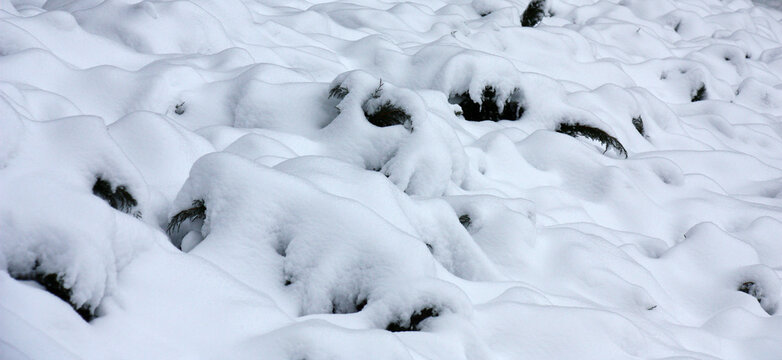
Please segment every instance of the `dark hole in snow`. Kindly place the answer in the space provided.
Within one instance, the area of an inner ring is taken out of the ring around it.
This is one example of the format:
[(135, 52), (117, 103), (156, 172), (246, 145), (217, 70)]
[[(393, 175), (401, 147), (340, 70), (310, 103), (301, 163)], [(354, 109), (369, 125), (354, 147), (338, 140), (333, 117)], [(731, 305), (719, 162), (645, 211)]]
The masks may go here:
[(602, 143), (605, 147), (603, 153), (607, 152), (609, 148), (614, 147), (620, 154), (624, 154), (625, 158), (628, 156), (627, 151), (619, 141), (619, 140), (598, 128), (582, 124), (575, 122), (577, 123), (561, 123), (556, 131), (573, 137), (582, 136)]
[(275, 245), (275, 250), (280, 256), (285, 257), (287, 256), (287, 249), (288, 243), (284, 241), (278, 241), (276, 247)]
[(750, 59), (751, 58), (750, 54), (746, 53), (748, 54), (745, 54), (745, 59)]
[(632, 123), (633, 125), (640, 135), (645, 136), (645, 133), (643, 120), (641, 116), (640, 115), (632, 119)]
[(180, 115), (184, 114), (186, 109), (185, 106), (185, 102), (181, 102), (181, 103), (175, 105), (175, 111), (174, 109), (175, 114)]
[(438, 310), (432, 307), (426, 307), (422, 309), (417, 311), (411, 315), (410, 319), (405, 321), (401, 320), (394, 322), (390, 323), (386, 328), (387, 331), (395, 332), (412, 331), (421, 331), (420, 323), (429, 318), (439, 316)]
[(482, 17), (483, 17), (487, 16), (493, 12), (490, 11), (486, 11), (488, 12), (482, 12), (478, 14)]
[(469, 121), (479, 121), (490, 120), (494, 121), (503, 120), (517, 120), (522, 116), (525, 110), (520, 104), (517, 99), (520, 91), (516, 88), (509, 98), (505, 100), (502, 111), (500, 111), (497, 101), (496, 90), (491, 86), (486, 86), (483, 90), (481, 96), (481, 103), (477, 103), (471, 99), (468, 92), (449, 96), (449, 102), (453, 104), (457, 104), (461, 107), (464, 118)]
[(701, 84), (699, 88), (698, 89), (693, 91), (691, 97), (691, 102), (694, 102), (704, 100), (707, 98), (707, 92), (705, 86), (705, 84)]
[[(92, 190), (93, 194), (104, 200), (113, 208), (126, 213), (130, 214), (132, 210), (137, 204), (137, 202), (131, 194), (129, 193), (124, 185), (117, 186), (115, 190), (112, 190), (112, 185), (109, 181), (105, 180), (98, 176)], [(141, 217), (141, 213), (139, 212), (132, 214), (137, 217)]]
[(427, 243), (425, 244), (430, 252), (431, 253), (433, 253), (433, 246), (431, 244)]
[(656, 309), (658, 305), (653, 305), (649, 307), (648, 306), (647, 310), (651, 310), (649, 311)]
[(181, 211), (173, 216), (167, 226), (166, 231), (170, 235), (179, 230), (181, 225), (186, 221), (192, 222), (198, 220), (204, 220), (206, 217), (206, 208), (204, 200), (198, 199), (192, 201), (192, 207)]
[(727, 61), (731, 61), (731, 58), (729, 57), (724, 57), (724, 60)]
[(674, 29), (674, 31), (678, 33), (681, 25), (681, 22), (677, 22), (673, 29)]
[(533, 27), (537, 25), (542, 20), (545, 15), (545, 10), (546, 0), (532, 0), (527, 7), (523, 13), (521, 19), (521, 25), (524, 27)]
[(10, 274), (17, 280), (33, 280), (39, 284), (48, 292), (54, 295), (71, 306), (84, 320), (88, 322), (95, 318), (95, 316), (92, 310), (89, 306), (85, 305), (78, 307), (71, 301), (72, 294), (72, 290), (64, 286), (62, 277), (54, 273), (45, 273), (38, 270), (40, 263), (37, 259), (35, 265), (31, 273), (25, 274), (18, 276), (14, 274)]
[(459, 221), (465, 228), (469, 228), (469, 227), (471, 224), (471, 218), (468, 214), (464, 214), (459, 217)]
[(358, 312), (362, 311), (365, 306), (366, 306), (368, 302), (367, 299), (363, 299), (356, 304), (356, 308), (357, 312)]
[(367, 299), (365, 298), (357, 296), (350, 301), (342, 301), (332, 300), (332, 314), (347, 314), (359, 312), (367, 305)]

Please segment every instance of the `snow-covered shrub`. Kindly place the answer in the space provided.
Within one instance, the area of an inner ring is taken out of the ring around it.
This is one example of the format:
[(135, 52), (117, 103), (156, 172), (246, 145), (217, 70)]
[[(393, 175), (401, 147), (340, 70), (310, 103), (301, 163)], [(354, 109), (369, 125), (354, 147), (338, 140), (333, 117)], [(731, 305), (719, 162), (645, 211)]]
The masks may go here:
[(494, 121), (503, 120), (517, 120), (522, 116), (525, 110), (522, 103), (523, 99), (520, 91), (516, 89), (505, 99), (501, 99), (497, 98), (497, 93), (493, 86), (488, 85), (482, 89), (480, 96), (480, 102), (474, 101), (468, 92), (457, 94), (452, 94), (449, 98), (449, 102), (453, 104), (458, 104), (462, 110), (461, 114), (466, 120), (473, 121), (479, 121), (490, 120)]
[(392, 226), (385, 220), (356, 201), (328, 194), (305, 179), (257, 164), (233, 154), (219, 153), (204, 156), (194, 164), (190, 177), (175, 201), (174, 209), (191, 208), (192, 199), (204, 199), (206, 217), (202, 232), (204, 239), (189, 252), (206, 259), (253, 288), (267, 292), (281, 301), (295, 301), (297, 311), (306, 314), (358, 311), (366, 299), (368, 306), (384, 297), (376, 290), (399, 278), (430, 278), (433, 274), (434, 259), (420, 240)]
[(469, 300), (463, 292), (449, 283), (429, 278), (406, 278), (399, 277), (377, 287), (375, 293), (369, 297), (369, 302), (364, 310), (365, 315), (369, 318), (376, 327), (395, 332), (408, 331), (424, 331), (432, 321), (440, 317), (449, 316), (468, 319), (473, 315)]
[(782, 299), (782, 281), (770, 267), (760, 264), (748, 266), (739, 269), (738, 283), (736, 290), (747, 294), (755, 298), (764, 311), (770, 315), (774, 315), (777, 311), (779, 304)]
[[(235, 103), (232, 109), (233, 127), (282, 131), (297, 134), (313, 134), (327, 125), (334, 119), (338, 112), (333, 105), (333, 101), (322, 98), (326, 85), (322, 83), (292, 81), (299, 80), (292, 76), (281, 76), (282, 79), (294, 78), (290, 82), (278, 83), (263, 78), (259, 79), (253, 74), (247, 74), (241, 83), (233, 91), (237, 99), (229, 103), (229, 107)], [(207, 114), (195, 114), (202, 117)]]
[(606, 147), (603, 153), (607, 152), (610, 148), (614, 148), (620, 155), (624, 155), (626, 159), (628, 155), (626, 150), (619, 140), (600, 129), (589, 125), (582, 124), (578, 122), (562, 122), (555, 131), (574, 137), (582, 136), (589, 139), (597, 141), (601, 143)]
[(520, 21), (523, 27), (533, 27), (537, 25), (546, 15), (546, 0), (531, 0), (527, 7), (523, 13)]
[(459, 196), (451, 196), (444, 198), (454, 210), (455, 214), (463, 214), (458, 217), (458, 221), (474, 244), (481, 250), (480, 254), (488, 258), (492, 264), (492, 268), (497, 265), (518, 264), (522, 255), (529, 251), (529, 246), (535, 242), (536, 233), (535, 226), (535, 215), (531, 202), (521, 199), (503, 199), (498, 197), (486, 195), (463, 195)]
[[(2, 129), (15, 130), (21, 141), (8, 148), (9, 153), (0, 155), (1, 159), (8, 159), (0, 178), (0, 258), (1, 269), (18, 279), (29, 279), (41, 284), (44, 289), (68, 303), (86, 320), (91, 319), (107, 294), (111, 293), (116, 283), (117, 273), (148, 240), (153, 231), (141, 220), (125, 214), (140, 215), (143, 201), (149, 197), (146, 187), (137, 171), (111, 137), (101, 119), (81, 116), (40, 122), (17, 118), (19, 127), (6, 126), (15, 119), (7, 118), (0, 119)], [(123, 184), (114, 188), (113, 183)]]
[[(398, 87), (384, 82), (381, 88), (379, 79), (362, 71), (354, 71), (338, 75), (329, 87), (336, 96), (344, 96), (337, 105), (340, 114), (319, 134), (323, 140), (339, 137), (340, 141), (328, 143), (330, 155), (354, 163), (367, 169), (378, 169), (402, 190), (410, 194), (435, 196), (443, 194), (451, 184), (460, 184), (464, 176), (465, 156), (454, 130), (446, 120), (430, 112), (428, 103), (425, 98), (410, 89)], [(404, 126), (388, 126), (380, 127), (367, 121), (368, 116), (382, 125), (400, 124)]]

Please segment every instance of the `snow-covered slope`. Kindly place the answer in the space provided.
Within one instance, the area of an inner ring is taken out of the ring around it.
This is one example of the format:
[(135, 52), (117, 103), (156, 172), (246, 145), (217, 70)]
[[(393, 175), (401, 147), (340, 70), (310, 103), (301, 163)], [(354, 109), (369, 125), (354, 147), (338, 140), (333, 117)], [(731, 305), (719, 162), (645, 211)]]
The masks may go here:
[(0, 0), (0, 359), (782, 359), (782, 15), (774, 1), (722, 0), (424, 0), (402, 1), (178, 0)]

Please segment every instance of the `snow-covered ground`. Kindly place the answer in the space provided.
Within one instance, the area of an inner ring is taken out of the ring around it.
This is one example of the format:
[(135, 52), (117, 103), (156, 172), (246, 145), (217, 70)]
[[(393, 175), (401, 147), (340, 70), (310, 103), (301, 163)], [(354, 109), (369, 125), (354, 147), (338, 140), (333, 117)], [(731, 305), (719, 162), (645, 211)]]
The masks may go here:
[(0, 0), (0, 359), (782, 359), (782, 14), (775, 0), (610, 0), (411, 0), (306, 0)]

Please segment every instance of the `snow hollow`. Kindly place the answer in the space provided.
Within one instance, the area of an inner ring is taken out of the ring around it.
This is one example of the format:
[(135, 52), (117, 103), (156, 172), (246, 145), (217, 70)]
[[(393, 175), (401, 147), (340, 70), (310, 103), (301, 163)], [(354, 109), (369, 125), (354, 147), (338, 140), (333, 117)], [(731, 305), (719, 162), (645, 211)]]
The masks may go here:
[(666, 359), (781, 360), (782, 354), (782, 13), (772, 0), (601, 0), (0, 0), (0, 359), (472, 359)]

